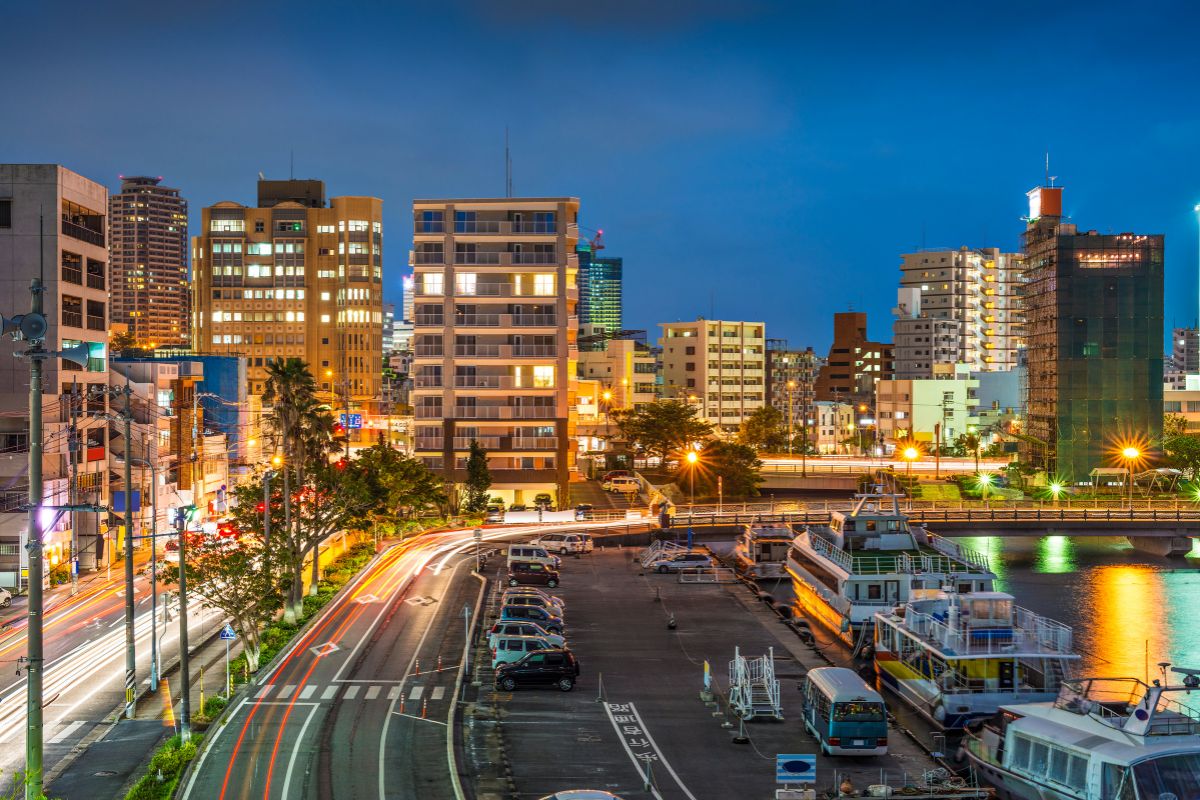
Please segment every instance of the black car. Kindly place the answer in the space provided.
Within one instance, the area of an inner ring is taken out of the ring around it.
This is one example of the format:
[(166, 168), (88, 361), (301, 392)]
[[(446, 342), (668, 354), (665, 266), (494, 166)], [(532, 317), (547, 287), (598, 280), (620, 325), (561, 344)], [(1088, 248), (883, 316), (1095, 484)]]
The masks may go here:
[(536, 562), (513, 562), (510, 566), (508, 576), (508, 586), (529, 585), (542, 585), (552, 589), (559, 585), (559, 573), (543, 564)]
[(579, 664), (571, 650), (563, 648), (542, 650), (529, 653), (518, 661), (510, 664), (503, 664), (497, 668), (495, 676), (495, 685), (497, 689), (508, 691), (527, 686), (553, 686), (564, 692), (572, 690), (580, 673)]

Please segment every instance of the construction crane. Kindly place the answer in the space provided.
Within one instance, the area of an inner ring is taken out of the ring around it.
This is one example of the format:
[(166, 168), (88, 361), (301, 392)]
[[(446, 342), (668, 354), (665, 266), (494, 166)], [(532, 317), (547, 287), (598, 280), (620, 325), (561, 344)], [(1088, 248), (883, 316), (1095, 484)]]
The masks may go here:
[(579, 227), (581, 231), (590, 232), (592, 235), (585, 240), (593, 253), (606, 248), (603, 239), (603, 229), (591, 229), (581, 225)]

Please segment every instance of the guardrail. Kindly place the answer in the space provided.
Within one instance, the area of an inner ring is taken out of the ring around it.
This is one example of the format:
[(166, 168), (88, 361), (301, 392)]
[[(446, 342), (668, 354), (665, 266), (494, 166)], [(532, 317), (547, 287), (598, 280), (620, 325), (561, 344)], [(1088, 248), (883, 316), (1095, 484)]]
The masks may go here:
[(735, 571), (730, 568), (718, 567), (698, 568), (680, 570), (678, 574), (678, 584), (702, 584), (735, 583), (738, 579)]
[[(1057, 509), (1049, 508), (930, 510), (915, 509), (905, 512), (912, 523), (923, 525), (932, 524), (989, 522), (1004, 523), (1037, 522), (1073, 522), (1118, 523), (1124, 521), (1200, 524), (1200, 509)], [(674, 518), (673, 528), (684, 528), (690, 525), (728, 525), (782, 523), (805, 524), (826, 524), (830, 518), (829, 511), (801, 511), (698, 513), (693, 514), (681, 513)]]

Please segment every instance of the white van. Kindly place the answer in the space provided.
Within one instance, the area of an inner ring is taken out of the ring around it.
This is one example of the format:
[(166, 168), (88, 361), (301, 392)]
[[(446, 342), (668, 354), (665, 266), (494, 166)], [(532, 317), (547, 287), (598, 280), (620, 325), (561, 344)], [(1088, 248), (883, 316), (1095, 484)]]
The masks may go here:
[(630, 477), (615, 477), (609, 483), (609, 491), (619, 493), (636, 494), (641, 491), (641, 487), (640, 483), (636, 478)]
[(543, 547), (549, 552), (554, 552), (559, 554), (578, 553), (589, 553), (595, 548), (590, 535), (581, 533), (548, 533), (534, 540), (532, 544)]
[(561, 562), (559, 558), (548, 553), (544, 547), (533, 545), (511, 545), (508, 549), (507, 564), (510, 569), (514, 562), (530, 562), (539, 563), (551, 569), (557, 569)]

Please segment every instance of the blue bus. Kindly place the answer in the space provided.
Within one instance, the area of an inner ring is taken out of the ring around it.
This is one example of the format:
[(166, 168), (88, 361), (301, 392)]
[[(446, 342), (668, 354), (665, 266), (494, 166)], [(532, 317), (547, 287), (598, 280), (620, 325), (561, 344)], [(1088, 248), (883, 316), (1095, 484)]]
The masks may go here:
[(848, 755), (865, 756), (886, 754), (888, 730), (885, 705), (882, 697), (851, 669), (836, 667), (822, 667), (808, 671), (803, 686), (803, 714), (805, 726), (820, 744), (822, 752), (828, 755)]

